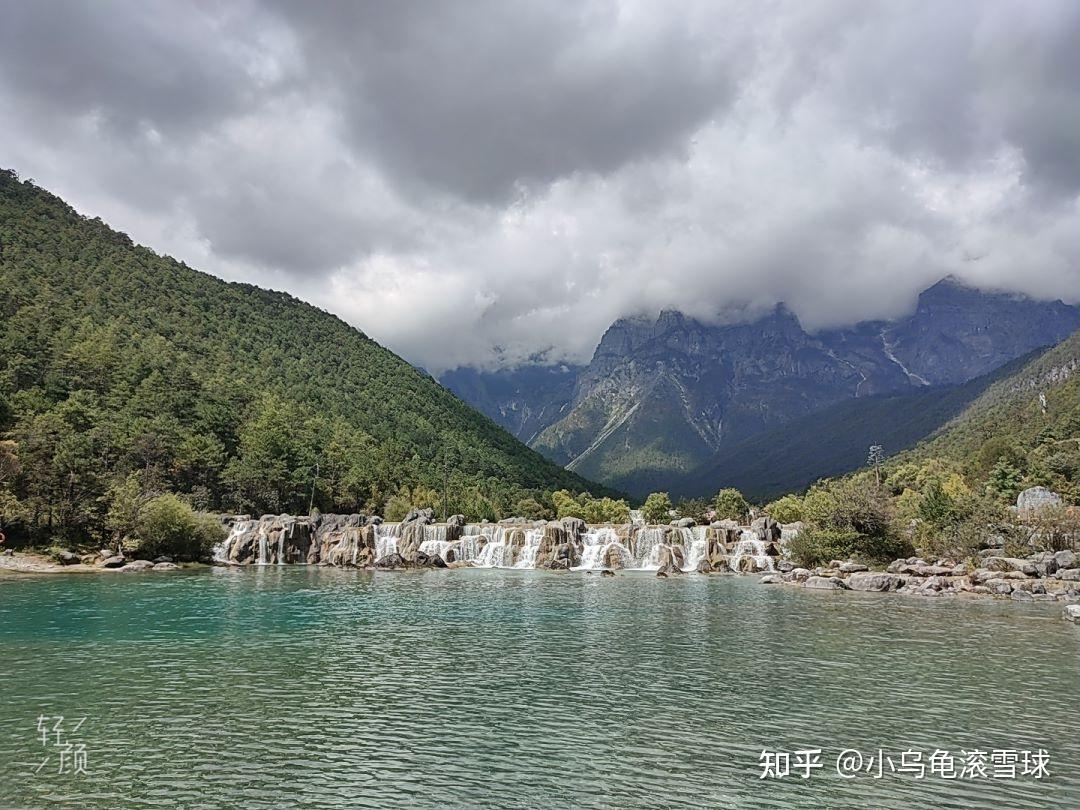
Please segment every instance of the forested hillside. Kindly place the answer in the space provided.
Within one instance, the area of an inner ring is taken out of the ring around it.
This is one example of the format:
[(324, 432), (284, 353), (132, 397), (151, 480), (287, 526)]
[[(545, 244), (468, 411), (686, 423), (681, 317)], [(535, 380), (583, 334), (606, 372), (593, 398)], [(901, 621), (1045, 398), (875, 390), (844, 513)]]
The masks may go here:
[(968, 407), (928, 439), (897, 458), (897, 463), (935, 458), (947, 459), (962, 465), (970, 476), (988, 477), (994, 487), (1015, 490), (1025, 484), (1043, 484), (1063, 494), (1072, 502), (1080, 502), (1080, 331), (1006, 377), (993, 384)]
[(125, 502), (167, 491), (179, 493), (200, 509), (252, 512), (307, 512), (310, 504), (324, 511), (402, 510), (415, 501), (490, 519), (513, 511), (520, 500), (546, 500), (551, 489), (585, 490), (589, 482), (542, 458), (419, 371), (335, 317), (285, 294), (220, 280), (138, 246), (97, 219), (84, 219), (57, 197), (0, 170), (0, 435), (0, 507), (7, 534), (90, 539), (120, 530)]

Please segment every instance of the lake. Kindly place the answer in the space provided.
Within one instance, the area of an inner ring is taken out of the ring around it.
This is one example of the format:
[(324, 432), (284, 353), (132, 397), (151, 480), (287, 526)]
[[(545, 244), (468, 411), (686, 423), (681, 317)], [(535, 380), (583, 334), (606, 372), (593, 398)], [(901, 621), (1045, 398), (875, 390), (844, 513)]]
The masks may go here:
[[(598, 575), (502, 570), (371, 572), (299, 566), (268, 566), (161, 574), (11, 576), (0, 578), (0, 806), (104, 808), (437, 808), (738, 808), (947, 807), (1074, 808), (1080, 805), (1080, 629), (1061, 620), (1061, 605), (930, 599), (759, 585), (755, 578), (688, 576), (664, 580), (645, 574)], [(902, 751), (922, 753), (925, 766), (936, 749), (955, 757), (956, 772), (997, 750), (1001, 773), (917, 776), (914, 753), (896, 773)], [(1007, 776), (1011, 752), (1048, 751), (1048, 777)], [(761, 751), (789, 754), (790, 764), (819, 762), (808, 773), (762, 779)], [(864, 766), (850, 779), (836, 773), (841, 750), (858, 750)], [(86, 773), (76, 773), (66, 745), (82, 745)]]

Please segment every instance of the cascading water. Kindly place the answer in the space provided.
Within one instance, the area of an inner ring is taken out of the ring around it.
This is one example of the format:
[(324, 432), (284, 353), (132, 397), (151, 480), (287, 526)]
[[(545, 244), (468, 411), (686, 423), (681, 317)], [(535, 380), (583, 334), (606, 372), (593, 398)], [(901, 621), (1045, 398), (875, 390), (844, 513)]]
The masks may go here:
[[(494, 526), (489, 536), (485, 531), (485, 535), (490, 538), (478, 555), (473, 561), (473, 565), (477, 567), (493, 568), (498, 567), (510, 567), (512, 562), (512, 551), (507, 542), (507, 531), (505, 527)], [(486, 525), (483, 529), (489, 529)]]
[(377, 562), (388, 556), (398, 553), (398, 538), (400, 534), (400, 524), (396, 523), (383, 523), (376, 525), (375, 530), (376, 537), (375, 560)]
[(538, 554), (544, 535), (544, 529), (540, 528), (534, 528), (525, 532), (525, 544), (521, 551), (521, 555), (514, 567), (521, 569), (531, 569), (535, 568)]
[(264, 527), (260, 527), (259, 540), (259, 548), (257, 562), (258, 565), (267, 565), (268, 547), (268, 540), (266, 530)]
[(707, 555), (708, 546), (704, 531), (699, 534), (694, 528), (683, 528), (679, 529), (683, 542), (683, 555), (684, 565), (682, 569), (685, 572), (696, 572), (698, 565)]
[(774, 564), (771, 556), (766, 553), (764, 542), (760, 540), (755, 532), (751, 530), (743, 529), (736, 545), (729, 558), (729, 564), (732, 570), (738, 572), (742, 559), (748, 557), (752, 559), (754, 564), (754, 570), (775, 571)]
[(419, 547), (419, 551), (431, 557), (437, 556), (446, 561), (448, 551), (452, 544), (446, 540), (447, 534), (447, 527), (444, 525), (429, 525), (424, 527), (425, 538), (421, 543)]
[(660, 561), (659, 559), (661, 547), (663, 549), (666, 530), (662, 527), (642, 527), (636, 534), (636, 553), (633, 567), (648, 570), (658, 569)]
[(604, 568), (609, 553), (613, 551), (618, 555), (624, 568), (634, 567), (634, 557), (626, 546), (620, 542), (617, 532), (609, 527), (603, 527), (594, 531), (586, 532), (582, 537), (584, 544), (580, 565), (573, 570), (595, 570)]
[(240, 537), (249, 531), (252, 521), (241, 520), (234, 523), (227, 538), (221, 543), (215, 545), (212, 552), (214, 561), (222, 563), (226, 563), (230, 562), (230, 552), (233, 545)]

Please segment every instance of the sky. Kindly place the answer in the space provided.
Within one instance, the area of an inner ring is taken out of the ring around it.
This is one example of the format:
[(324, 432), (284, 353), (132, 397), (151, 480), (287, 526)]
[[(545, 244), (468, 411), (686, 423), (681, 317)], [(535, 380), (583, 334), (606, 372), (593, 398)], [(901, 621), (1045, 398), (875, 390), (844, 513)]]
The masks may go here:
[(427, 370), (587, 360), (603, 332), (617, 317), (675, 308), (707, 321), (739, 320), (784, 300), (809, 330), (902, 315), (913, 308), (917, 292), (949, 273), (979, 286), (1080, 303), (1080, 4), (1072, 0), (843, 0), (661, 3), (592, 1), (344, 2), (101, 0), (91, 2), (0, 0), (0, 166), (12, 169), (150, 247), (215, 275), (287, 291), (340, 317)]

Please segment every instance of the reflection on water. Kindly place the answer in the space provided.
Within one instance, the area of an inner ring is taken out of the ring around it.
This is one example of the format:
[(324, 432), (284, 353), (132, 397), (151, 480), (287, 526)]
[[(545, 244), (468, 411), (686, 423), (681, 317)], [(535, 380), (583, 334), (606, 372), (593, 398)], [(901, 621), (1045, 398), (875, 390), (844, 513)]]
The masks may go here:
[[(1080, 629), (1061, 621), (1059, 606), (959, 602), (759, 586), (748, 578), (597, 576), (501, 570), (380, 573), (274, 566), (256, 570), (216, 570), (174, 575), (24, 577), (0, 579), (0, 806), (106, 808), (587, 807), (594, 808), (985, 807), (1080, 807)], [(902, 776), (843, 780), (824, 767), (809, 780), (760, 781), (760, 750), (810, 748), (864, 750), (1046, 748), (1053, 756), (1049, 780), (951, 782)], [(89, 717), (81, 734), (89, 753), (89, 776), (33, 774), (41, 750), (35, 727), (38, 714)]]

